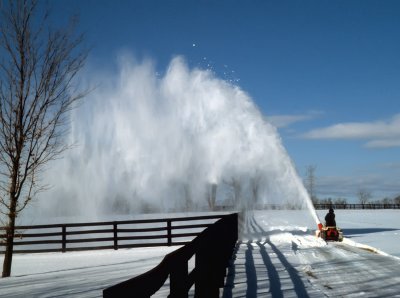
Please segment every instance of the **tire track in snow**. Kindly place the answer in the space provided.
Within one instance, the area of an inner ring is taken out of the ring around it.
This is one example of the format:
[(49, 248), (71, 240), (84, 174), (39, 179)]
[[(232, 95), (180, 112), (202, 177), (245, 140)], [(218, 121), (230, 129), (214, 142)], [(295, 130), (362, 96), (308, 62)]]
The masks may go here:
[(360, 295), (370, 297), (386, 297), (393, 296), (400, 297), (400, 263), (398, 259), (390, 256), (381, 255), (342, 243), (329, 242), (326, 246), (305, 248), (300, 250), (301, 258), (304, 266), (306, 263), (305, 271), (309, 275), (309, 279), (313, 286), (324, 292), (327, 297), (352, 297)]

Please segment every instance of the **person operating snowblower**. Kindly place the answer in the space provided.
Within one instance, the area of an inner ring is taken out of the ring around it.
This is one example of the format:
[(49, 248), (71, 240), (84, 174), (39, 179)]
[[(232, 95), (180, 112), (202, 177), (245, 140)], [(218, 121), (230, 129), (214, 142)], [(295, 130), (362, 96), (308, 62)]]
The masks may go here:
[(325, 225), (321, 230), (319, 236), (323, 239), (327, 241), (343, 241), (343, 235), (342, 231), (338, 228), (336, 227), (336, 223), (334, 209), (330, 208), (328, 213), (326, 214), (325, 219)]
[(327, 228), (329, 226), (336, 227), (335, 215), (334, 212), (333, 208), (330, 208), (328, 213), (327, 213), (325, 217), (326, 224)]

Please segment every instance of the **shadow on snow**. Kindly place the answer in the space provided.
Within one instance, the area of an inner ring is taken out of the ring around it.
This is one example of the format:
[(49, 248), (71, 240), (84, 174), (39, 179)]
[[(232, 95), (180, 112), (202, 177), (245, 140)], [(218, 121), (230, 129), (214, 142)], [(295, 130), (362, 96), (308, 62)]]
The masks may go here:
[(388, 228), (352, 228), (348, 229), (342, 229), (345, 236), (345, 237), (350, 238), (355, 237), (358, 235), (375, 233), (384, 232), (397, 231), (400, 229)]
[[(249, 236), (252, 240), (245, 242), (239, 241), (234, 252), (234, 261), (229, 267), (226, 282), (223, 293), (223, 297), (227, 298), (234, 297), (256, 297), (261, 294), (276, 297), (284, 297), (284, 291), (282, 283), (285, 279), (285, 289), (288, 289), (288, 284), (290, 284), (297, 297), (309, 297), (306, 287), (297, 270), (292, 266), (283, 253), (270, 240), (270, 235), (281, 233), (284, 231), (266, 231), (255, 221), (254, 217), (250, 216), (245, 221), (244, 230), (244, 235)], [(292, 234), (309, 234), (301, 231), (291, 231)], [(264, 290), (259, 287), (262, 283), (267, 285)], [(233, 293), (234, 287), (238, 288)], [(259, 270), (262, 274), (257, 274)], [(292, 246), (293, 250), (297, 249)]]

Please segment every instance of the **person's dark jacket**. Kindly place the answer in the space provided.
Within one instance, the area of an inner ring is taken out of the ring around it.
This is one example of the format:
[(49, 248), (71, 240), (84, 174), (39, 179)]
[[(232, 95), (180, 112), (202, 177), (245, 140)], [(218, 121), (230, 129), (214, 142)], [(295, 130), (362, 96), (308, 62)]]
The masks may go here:
[(335, 215), (333, 209), (330, 209), (326, 216), (325, 215), (326, 226), (336, 226)]

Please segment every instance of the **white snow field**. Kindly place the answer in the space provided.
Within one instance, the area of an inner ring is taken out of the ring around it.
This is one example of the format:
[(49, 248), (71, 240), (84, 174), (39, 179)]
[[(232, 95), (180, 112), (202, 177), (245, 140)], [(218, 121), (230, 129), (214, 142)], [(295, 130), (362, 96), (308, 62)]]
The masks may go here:
[[(400, 231), (399, 210), (335, 210), (337, 223), (343, 230), (345, 238), (342, 243), (326, 242), (314, 236), (315, 224), (310, 215), (302, 211), (271, 211), (249, 211), (243, 223), (243, 232), (233, 260), (228, 269), (225, 286), (220, 292), (222, 297), (367, 297), (400, 297)], [(104, 288), (142, 273), (157, 265), (166, 254), (178, 247), (162, 247), (158, 248), (147, 248), (78, 252), (31, 254), (14, 255), (12, 277), (0, 280), (0, 297), (101, 297)], [(155, 297), (168, 297), (168, 282)], [(322, 220), (326, 211), (318, 211), (318, 214)]]

